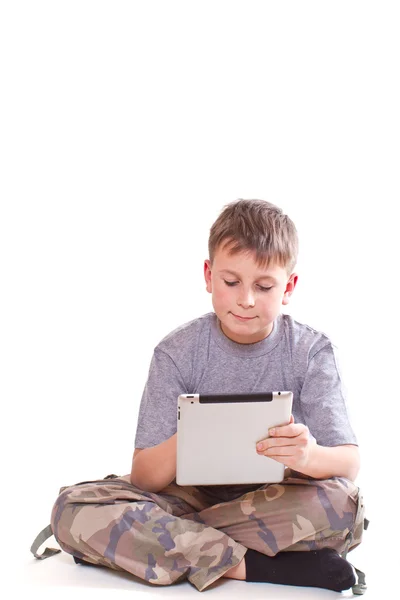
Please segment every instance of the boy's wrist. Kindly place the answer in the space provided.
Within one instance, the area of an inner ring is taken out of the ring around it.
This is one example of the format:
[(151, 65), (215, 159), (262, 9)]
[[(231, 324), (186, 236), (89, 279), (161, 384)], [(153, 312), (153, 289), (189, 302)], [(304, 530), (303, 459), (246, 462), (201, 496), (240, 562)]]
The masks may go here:
[(297, 469), (304, 474), (319, 479), (328, 479), (334, 477), (344, 477), (354, 481), (358, 473), (359, 467), (359, 458), (357, 446), (349, 445), (342, 445), (329, 447), (323, 446), (314, 443), (310, 446), (306, 463), (303, 468)]
[(131, 473), (131, 483), (146, 491), (158, 492), (176, 478), (176, 462), (177, 434), (155, 446), (142, 450), (133, 461)]

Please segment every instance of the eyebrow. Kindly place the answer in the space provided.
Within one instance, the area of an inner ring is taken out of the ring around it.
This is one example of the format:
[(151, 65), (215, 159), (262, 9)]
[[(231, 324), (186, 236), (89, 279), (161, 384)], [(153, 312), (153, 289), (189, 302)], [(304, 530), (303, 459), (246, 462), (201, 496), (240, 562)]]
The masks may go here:
[[(255, 279), (267, 279), (271, 281), (276, 284), (277, 283), (278, 283), (276, 279), (273, 276), (265, 274), (261, 274)], [(225, 269), (218, 272), (221, 273), (219, 274), (226, 273), (230, 274), (238, 278), (240, 277), (238, 274), (233, 271)]]

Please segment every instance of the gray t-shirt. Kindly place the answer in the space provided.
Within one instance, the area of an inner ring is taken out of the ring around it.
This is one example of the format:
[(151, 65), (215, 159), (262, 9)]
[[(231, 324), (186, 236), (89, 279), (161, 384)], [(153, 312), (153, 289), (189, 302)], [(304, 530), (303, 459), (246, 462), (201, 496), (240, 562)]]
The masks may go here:
[[(156, 445), (171, 437), (177, 431), (177, 403), (179, 394), (207, 394), (269, 392), (285, 390), (293, 391), (293, 415), (296, 423), (305, 423), (318, 444), (325, 446), (337, 446), (343, 444), (358, 444), (348, 418), (344, 393), (332, 343), (326, 335), (292, 319), (289, 315), (280, 314), (275, 320), (273, 330), (267, 338), (254, 344), (239, 344), (229, 339), (222, 331), (216, 314), (212, 312), (179, 327), (166, 336), (155, 348), (141, 402), (134, 448), (148, 448)], [(258, 488), (259, 484), (247, 485), (212, 485), (198, 487), (214, 502), (228, 502)]]
[(182, 325), (163, 338), (155, 348), (140, 406), (135, 443), (135, 448), (146, 448), (159, 444), (177, 432), (177, 399), (179, 394), (244, 393), (286, 390), (293, 391), (293, 414), (295, 422), (306, 424), (319, 445), (330, 446), (358, 443), (348, 417), (344, 392), (332, 342), (326, 335), (296, 321), (289, 315), (281, 314), (275, 319), (272, 333), (262, 341), (251, 344), (239, 344), (227, 338), (220, 328), (220, 322), (215, 313), (211, 312)]

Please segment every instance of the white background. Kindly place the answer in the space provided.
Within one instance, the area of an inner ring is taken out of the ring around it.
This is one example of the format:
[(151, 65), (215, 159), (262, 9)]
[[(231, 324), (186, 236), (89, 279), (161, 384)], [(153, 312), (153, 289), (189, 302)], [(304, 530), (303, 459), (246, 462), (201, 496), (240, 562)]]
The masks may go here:
[(209, 229), (225, 204), (239, 198), (263, 198), (278, 205), (293, 218), (300, 236), (299, 281), (290, 305), (285, 310), (298, 320), (327, 333), (338, 347), (352, 421), (359, 438), (362, 460), (359, 481), (384, 547), (391, 543), (390, 526), (399, 520), (391, 497), (398, 456), (398, 297), (399, 105), (399, 14), (396, 2), (244, 2), (67, 1), (3, 2), (0, 9), (1, 101), (1, 208), (0, 223), (2, 471), (13, 484), (3, 496), (13, 533), (20, 536), (19, 554), (24, 553), (39, 530), (46, 525), (60, 486), (130, 471), (138, 409), (154, 346), (175, 327), (213, 309), (203, 278)]

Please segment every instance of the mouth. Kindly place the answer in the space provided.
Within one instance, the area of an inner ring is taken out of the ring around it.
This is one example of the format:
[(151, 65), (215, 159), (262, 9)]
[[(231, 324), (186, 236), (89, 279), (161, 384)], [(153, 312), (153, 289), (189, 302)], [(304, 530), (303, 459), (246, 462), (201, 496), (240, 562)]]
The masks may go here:
[(248, 321), (253, 319), (256, 317), (242, 317), (233, 313), (231, 313), (234, 317), (241, 321)]

